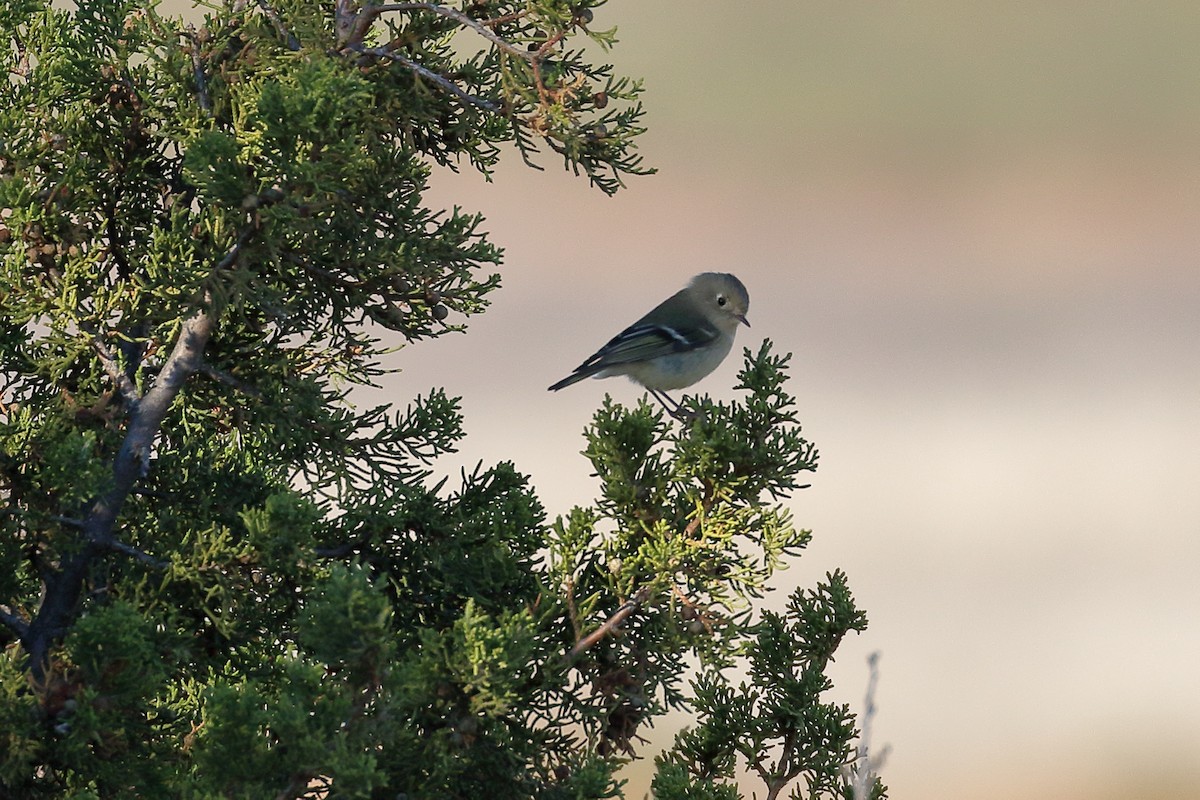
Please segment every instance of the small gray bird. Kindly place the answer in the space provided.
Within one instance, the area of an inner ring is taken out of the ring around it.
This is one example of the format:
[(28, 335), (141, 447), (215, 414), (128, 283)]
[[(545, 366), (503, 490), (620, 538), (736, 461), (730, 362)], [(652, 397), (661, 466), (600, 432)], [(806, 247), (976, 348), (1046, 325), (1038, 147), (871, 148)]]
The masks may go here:
[(739, 323), (749, 326), (746, 316), (749, 306), (748, 292), (739, 279), (729, 273), (703, 273), (694, 277), (687, 286), (669, 298), (611, 340), (565, 378), (549, 387), (553, 392), (589, 377), (627, 376), (647, 389), (675, 418), (681, 418), (680, 406), (664, 392), (689, 387), (714, 371), (731, 350)]

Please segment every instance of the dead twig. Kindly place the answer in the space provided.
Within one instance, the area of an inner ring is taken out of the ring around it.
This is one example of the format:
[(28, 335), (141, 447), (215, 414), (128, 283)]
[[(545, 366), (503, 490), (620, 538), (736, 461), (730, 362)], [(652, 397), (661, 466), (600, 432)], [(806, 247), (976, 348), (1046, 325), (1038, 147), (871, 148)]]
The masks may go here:
[(611, 634), (630, 616), (641, 608), (648, 600), (650, 596), (650, 588), (642, 587), (614, 613), (594, 631), (578, 641), (569, 653), (568, 658), (573, 659), (589, 649), (605, 637)]

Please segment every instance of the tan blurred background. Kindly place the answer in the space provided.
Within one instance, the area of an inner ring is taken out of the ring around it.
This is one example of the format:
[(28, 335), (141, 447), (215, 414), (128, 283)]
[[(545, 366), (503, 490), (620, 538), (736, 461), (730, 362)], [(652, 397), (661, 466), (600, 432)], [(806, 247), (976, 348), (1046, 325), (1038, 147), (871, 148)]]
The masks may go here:
[[(579, 433), (605, 391), (632, 403), (639, 392), (623, 379), (583, 383), (552, 395), (545, 388), (699, 270), (734, 270), (750, 289), (752, 329), (739, 333), (742, 346), (769, 337), (794, 355), (794, 382), (804, 428), (823, 453), (812, 487), (792, 501), (797, 523), (815, 530), (814, 546), (779, 582), (779, 595), (843, 566), (872, 623), (866, 634), (847, 642), (835, 672), (836, 696), (860, 707), (869, 651), (882, 651), (875, 744), (892, 746), (883, 774), (896, 799), (1200, 798), (1200, 166), (1200, 4), (1193, 2), (685, 2), (615, 0), (597, 13), (595, 25), (619, 25), (621, 42), (610, 56), (620, 70), (646, 78), (649, 129), (641, 150), (661, 171), (611, 200), (555, 168), (538, 174), (515, 163), (488, 186), (474, 177), (437, 176), (435, 200), (481, 211), (507, 253), (504, 287), (467, 335), (400, 352), (387, 395), (401, 400), (434, 384), (462, 396), (469, 436), (456, 464), (511, 458), (532, 477), (552, 514), (595, 496)], [(733, 358), (698, 388), (727, 398), (737, 364)], [(630, 797), (642, 797), (647, 780), (634, 771)], [(658, 727), (653, 741), (667, 744), (673, 731)]]
[[(544, 174), (511, 162), (490, 186), (474, 176), (436, 175), (432, 202), (484, 212), (494, 240), (507, 248), (503, 288), (466, 334), (401, 351), (391, 363), (403, 369), (376, 396), (401, 403), (435, 385), (462, 396), (469, 438), (441, 470), (510, 458), (531, 476), (552, 515), (595, 496), (580, 432), (606, 390), (625, 403), (639, 396), (628, 381), (585, 382), (555, 395), (544, 390), (615, 333), (703, 269), (734, 270), (750, 289), (752, 329), (740, 332), (739, 345), (754, 346), (765, 336), (792, 353), (801, 420), (823, 455), (812, 486), (791, 501), (797, 523), (816, 532), (809, 553), (781, 577), (777, 598), (842, 566), (872, 626), (847, 644), (835, 668), (836, 698), (860, 707), (868, 652), (882, 651), (875, 744), (892, 746), (883, 774), (895, 798), (986, 800), (1017, 798), (1181, 800), (1200, 796), (1200, 271), (1200, 6), (1191, 0), (1080, 2), (753, 2), (614, 0), (596, 13), (595, 26), (619, 25), (621, 42), (609, 57), (621, 72), (646, 78), (649, 129), (641, 152), (662, 171), (609, 200), (546, 157)], [(728, 398), (739, 358), (733, 358), (697, 388)], [(647, 792), (646, 763), (631, 772), (630, 798)], [(670, 740), (674, 730), (659, 726), (647, 755)]]

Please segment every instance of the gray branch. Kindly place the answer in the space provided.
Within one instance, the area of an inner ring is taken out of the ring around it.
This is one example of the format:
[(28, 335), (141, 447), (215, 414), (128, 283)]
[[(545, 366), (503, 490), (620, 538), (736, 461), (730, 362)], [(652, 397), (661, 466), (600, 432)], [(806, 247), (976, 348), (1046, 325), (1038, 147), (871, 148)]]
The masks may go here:
[(537, 53), (531, 53), (516, 46), (497, 34), (483, 23), (459, 10), (435, 3), (419, 2), (406, 2), (381, 5), (373, 8), (375, 14), (387, 12), (427, 11), (431, 13), (449, 18), (472, 30), (495, 45), (504, 52), (531, 62), (537, 57)]
[(355, 0), (337, 0), (335, 11), (335, 22), (338, 35), (337, 39), (339, 47), (353, 48), (360, 48), (367, 32), (379, 13), (376, 7), (370, 6), (358, 11)]
[(58, 570), (46, 580), (41, 605), (21, 637), (26, 650), (35, 686), (42, 682), (51, 646), (70, 628), (90, 567), (104, 552), (115, 550), (152, 562), (150, 557), (116, 540), (114, 530), (121, 507), (137, 482), (147, 474), (151, 448), (169, 408), (187, 379), (200, 368), (205, 348), (216, 323), (207, 311), (200, 311), (182, 324), (179, 335), (153, 386), (129, 412), (128, 432), (113, 462), (111, 487), (94, 502), (83, 522), (83, 546), (62, 561)]
[(359, 44), (346, 46), (351, 51), (393, 61), (407, 68), (463, 101), (469, 104), (493, 113), (500, 113), (501, 109), (497, 104), (471, 94), (447, 78), (411, 60), (390, 51), (382, 47), (366, 48)]
[[(189, 377), (202, 368), (204, 352), (217, 321), (207, 310), (199, 310), (183, 322), (174, 345), (155, 377), (153, 387), (127, 408), (127, 427), (125, 437), (113, 461), (111, 482), (107, 491), (95, 499), (81, 523), (82, 546), (61, 560), (57, 570), (43, 576), (43, 594), (37, 613), (20, 634), (35, 687), (43, 684), (51, 647), (68, 631), (74, 620), (82, 591), (92, 566), (108, 552), (119, 552), (155, 567), (165, 566), (162, 562), (117, 539), (114, 529), (123, 504), (138, 483), (148, 472), (151, 449), (169, 409)], [(256, 230), (251, 224), (243, 229), (232, 246), (214, 267), (214, 274), (231, 267)], [(105, 348), (99, 347), (101, 359), (113, 375), (112, 366), (119, 375), (128, 379)]]
[(208, 92), (206, 72), (200, 57), (200, 42), (194, 25), (188, 25), (187, 34), (191, 41), (191, 57), (193, 69), (193, 76), (196, 86), (196, 90), (201, 108), (211, 117), (213, 108)]
[[(169, 407), (187, 378), (198, 370), (201, 365), (204, 348), (212, 332), (214, 320), (204, 311), (184, 322), (172, 352), (164, 364), (153, 387), (143, 398), (137, 413), (132, 415), (128, 433), (114, 465), (114, 472), (118, 485), (125, 485), (123, 495), (127, 493), (137, 478), (144, 477), (148, 468), (150, 449)], [(93, 508), (92, 517), (96, 516), (97, 508)]]
[(141, 398), (133, 382), (120, 365), (101, 337), (97, 334), (92, 341), (92, 345), (106, 373), (110, 377), (128, 409), (133, 410), (137, 408)]
[(29, 623), (5, 606), (0, 606), (0, 623), (11, 630), (20, 637), (24, 637), (28, 631)]
[(280, 38), (285, 40), (289, 49), (295, 51), (300, 50), (300, 44), (298, 40), (284, 25), (280, 17), (274, 8), (265, 0), (258, 0), (258, 4), (260, 8), (274, 27)]

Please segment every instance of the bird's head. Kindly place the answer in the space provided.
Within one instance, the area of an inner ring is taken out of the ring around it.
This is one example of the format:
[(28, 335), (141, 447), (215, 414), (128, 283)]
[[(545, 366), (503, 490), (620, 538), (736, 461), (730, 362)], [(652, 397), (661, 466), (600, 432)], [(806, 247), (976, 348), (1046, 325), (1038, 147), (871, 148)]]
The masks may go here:
[(694, 298), (706, 309), (711, 319), (723, 323), (723, 327), (735, 330), (739, 323), (751, 326), (746, 317), (749, 307), (749, 297), (746, 288), (736, 276), (726, 273), (702, 273), (693, 278), (689, 286)]

